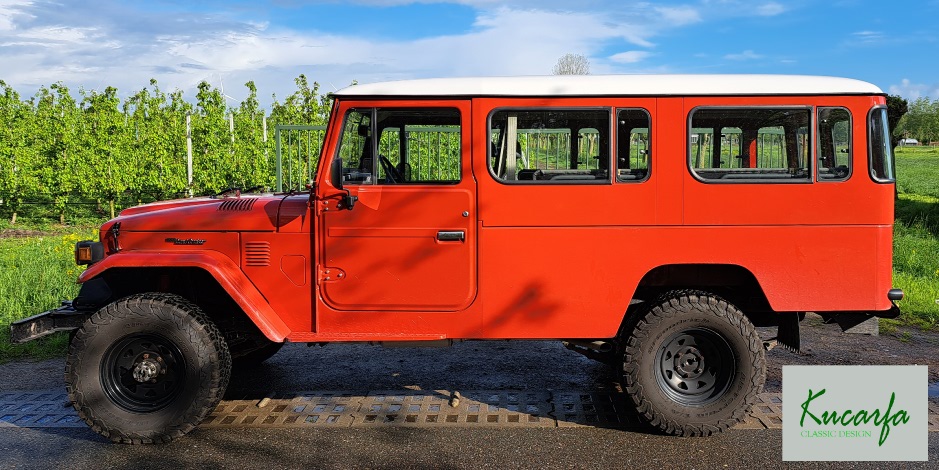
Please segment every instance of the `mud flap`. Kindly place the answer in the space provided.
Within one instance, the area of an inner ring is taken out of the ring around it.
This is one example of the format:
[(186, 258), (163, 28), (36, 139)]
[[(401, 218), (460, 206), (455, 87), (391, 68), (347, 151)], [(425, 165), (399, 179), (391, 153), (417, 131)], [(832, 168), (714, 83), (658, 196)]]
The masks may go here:
[(764, 346), (766, 350), (770, 350), (778, 344), (795, 353), (801, 353), (801, 344), (799, 323), (806, 315), (802, 312), (783, 312), (778, 314), (778, 325), (777, 336), (764, 342)]

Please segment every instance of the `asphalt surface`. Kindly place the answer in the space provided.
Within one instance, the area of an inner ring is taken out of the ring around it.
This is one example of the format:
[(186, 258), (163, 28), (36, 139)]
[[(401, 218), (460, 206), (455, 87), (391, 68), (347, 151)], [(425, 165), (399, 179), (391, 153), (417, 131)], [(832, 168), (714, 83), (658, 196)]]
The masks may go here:
[[(754, 468), (781, 464), (781, 433), (777, 430), (733, 430), (707, 438), (680, 438), (630, 430), (587, 427), (569, 428), (515, 428), (487, 427), (421, 428), (401, 426), (328, 428), (200, 428), (169, 445), (145, 446), (113, 445), (87, 428), (33, 428), (0, 427), (0, 468), (357, 468), (731, 468)], [(289, 345), (260, 368), (234, 373), (225, 399), (256, 399), (275, 393), (315, 390), (616, 390), (616, 376), (610, 368), (565, 349), (557, 342), (462, 342), (450, 348), (387, 348), (363, 344), (318, 346)], [(32, 363), (13, 363), (0, 366), (0, 391), (63, 389), (63, 359)], [(939, 468), (939, 433), (929, 433), (929, 462), (911, 463), (797, 463), (789, 466), (804, 468)], [(773, 350), (769, 355), (769, 368), (777, 370), (792, 353)], [(778, 382), (768, 381), (767, 391), (778, 391)]]
[(7, 468), (124, 468), (147, 469), (208, 468), (436, 468), (601, 468), (672, 469), (756, 468), (784, 466), (796, 468), (936, 468), (939, 457), (939, 433), (929, 433), (929, 462), (901, 463), (800, 463), (781, 465), (781, 431), (730, 431), (707, 438), (681, 438), (600, 428), (554, 429), (482, 429), (478, 428), (424, 429), (389, 427), (309, 430), (279, 429), (198, 429), (181, 440), (163, 446), (131, 446), (111, 444), (87, 429), (0, 429), (0, 466)]

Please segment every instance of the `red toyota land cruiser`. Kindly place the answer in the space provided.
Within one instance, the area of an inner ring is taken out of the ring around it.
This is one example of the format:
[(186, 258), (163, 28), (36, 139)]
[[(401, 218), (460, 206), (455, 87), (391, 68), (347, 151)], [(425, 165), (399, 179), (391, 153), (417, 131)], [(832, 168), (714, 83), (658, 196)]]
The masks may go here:
[(100, 240), (77, 243), (76, 262), (86, 265), (78, 297), (59, 308), (13, 324), (14, 341), (27, 341), (61, 330), (73, 331), (65, 370), (69, 396), (80, 416), (96, 431), (118, 442), (164, 442), (189, 432), (213, 410), (225, 392), (232, 366), (265, 360), (286, 342), (443, 342), (496, 339), (558, 339), (619, 369), (623, 388), (648, 424), (675, 435), (709, 435), (739, 422), (764, 386), (764, 345), (754, 326), (778, 326), (778, 342), (798, 349), (798, 324), (805, 311), (815, 311), (847, 327), (873, 318), (895, 316), (902, 292), (891, 287), (894, 174), (883, 92), (871, 84), (841, 78), (793, 76), (572, 76), (418, 80), (353, 86), (337, 92), (316, 176), (308, 193), (244, 194), (171, 201), (129, 208), (100, 228)]

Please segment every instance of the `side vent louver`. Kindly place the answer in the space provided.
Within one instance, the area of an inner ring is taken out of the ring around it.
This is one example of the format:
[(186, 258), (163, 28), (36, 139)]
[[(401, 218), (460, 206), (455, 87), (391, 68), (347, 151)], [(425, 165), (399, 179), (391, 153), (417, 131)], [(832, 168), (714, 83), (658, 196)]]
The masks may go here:
[(246, 242), (244, 247), (245, 253), (244, 257), (246, 266), (259, 267), (270, 266), (270, 243), (265, 241), (266, 242)]
[(257, 200), (256, 198), (237, 198), (235, 199), (228, 199), (223, 201), (218, 207), (218, 211), (250, 211)]

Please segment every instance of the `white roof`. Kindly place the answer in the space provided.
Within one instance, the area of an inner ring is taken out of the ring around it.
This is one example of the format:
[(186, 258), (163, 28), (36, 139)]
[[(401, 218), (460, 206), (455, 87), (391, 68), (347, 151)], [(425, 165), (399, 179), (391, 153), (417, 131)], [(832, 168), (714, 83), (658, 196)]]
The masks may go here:
[(332, 93), (340, 97), (435, 96), (626, 96), (634, 95), (649, 96), (676, 95), (690, 96), (701, 95), (758, 95), (883, 94), (883, 90), (872, 84), (858, 80), (833, 77), (793, 75), (565, 75), (553, 76), (481, 77), (420, 79), (353, 85)]

